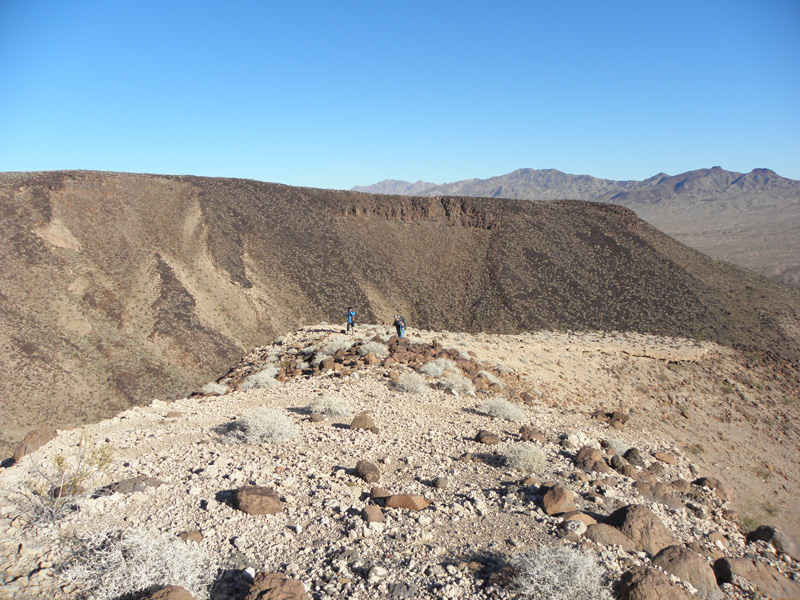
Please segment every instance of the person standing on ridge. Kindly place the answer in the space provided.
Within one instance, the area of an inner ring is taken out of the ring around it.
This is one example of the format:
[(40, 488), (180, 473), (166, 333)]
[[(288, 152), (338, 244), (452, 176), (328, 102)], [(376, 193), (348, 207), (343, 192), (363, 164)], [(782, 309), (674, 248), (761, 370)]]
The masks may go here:
[(393, 323), (393, 326), (395, 326), (397, 333), (397, 338), (403, 338), (405, 332), (406, 326), (404, 318), (396, 313)]
[(355, 310), (351, 305), (348, 309), (346, 316), (346, 332), (350, 334), (353, 330), (355, 325)]

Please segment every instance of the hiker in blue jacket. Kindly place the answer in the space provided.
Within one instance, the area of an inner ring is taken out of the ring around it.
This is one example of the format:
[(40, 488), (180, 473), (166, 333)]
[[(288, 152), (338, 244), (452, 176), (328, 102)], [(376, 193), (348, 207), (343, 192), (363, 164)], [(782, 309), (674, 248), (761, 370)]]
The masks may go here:
[(393, 323), (393, 326), (395, 326), (397, 333), (397, 338), (403, 338), (405, 332), (406, 326), (404, 318), (396, 313)]
[(349, 307), (346, 316), (346, 332), (349, 333), (354, 329), (355, 323), (355, 311), (353, 307)]

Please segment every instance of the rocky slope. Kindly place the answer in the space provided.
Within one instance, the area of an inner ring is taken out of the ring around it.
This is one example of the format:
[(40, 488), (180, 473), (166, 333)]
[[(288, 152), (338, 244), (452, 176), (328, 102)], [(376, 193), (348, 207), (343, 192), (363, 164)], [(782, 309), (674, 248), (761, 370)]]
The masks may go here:
[(552, 169), (521, 169), (505, 175), (484, 179), (472, 179), (439, 185), (431, 183), (389, 180), (368, 186), (356, 186), (353, 190), (374, 193), (429, 196), (452, 195), (538, 200), (573, 199), (608, 202), (632, 208), (638, 216), (680, 241), (710, 256), (731, 262), (796, 286), (800, 284), (800, 241), (798, 223), (800, 219), (800, 182), (782, 177), (768, 169), (757, 169), (745, 174), (714, 167), (671, 176), (661, 173), (641, 181), (618, 181), (565, 173)]
[(790, 361), (800, 358), (800, 292), (692, 251), (642, 221), (626, 208), (595, 203), (400, 197), (290, 187), (253, 181), (86, 172), (0, 174), (0, 343), (3, 353), (0, 393), (11, 400), (2, 407), (1, 444), (6, 451), (29, 429), (42, 425), (64, 427), (95, 421), (156, 397), (177, 399), (220, 375), (247, 350), (306, 323), (340, 320), (347, 306), (355, 305), (359, 320), (386, 321), (400, 310), (412, 326), (467, 331), (510, 332), (555, 328), (632, 331), (709, 339)]
[[(5, 495), (0, 507), (1, 555), (5, 572), (0, 597), (80, 597), (63, 568), (90, 554), (74, 542), (89, 531), (149, 530), (149, 535), (191, 539), (157, 560), (169, 563), (198, 548), (210, 558), (204, 568), (216, 581), (212, 598), (243, 598), (257, 572), (279, 572), (301, 581), (311, 598), (521, 598), (515, 556), (554, 545), (577, 548), (603, 569), (593, 597), (615, 590), (625, 597), (716, 598), (795, 597), (799, 589), (798, 552), (791, 538), (800, 532), (796, 501), (800, 482), (798, 392), (775, 362), (711, 343), (627, 333), (545, 332), (515, 335), (469, 334), (413, 330), (405, 341), (393, 340), (384, 326), (360, 326), (354, 338), (323, 324), (294, 332), (271, 346), (257, 348), (202, 395), (132, 409), (81, 430), (63, 431), (47, 445), (0, 472), (0, 489), (13, 491), (51, 471), (55, 456), (111, 455), (110, 466), (86, 483), (75, 499), (81, 508), (54, 522), (29, 526), (30, 509), (20, 508), (19, 495)], [(295, 435), (280, 443), (235, 443), (245, 416), (264, 406), (282, 411), (280, 431)], [(274, 514), (254, 514), (245, 499), (260, 486)], [(766, 521), (776, 523), (783, 532), (744, 536)], [(510, 458), (521, 446), (538, 459), (516, 463)], [(312, 406), (333, 411), (339, 416), (309, 415)], [(569, 594), (573, 584), (558, 580), (558, 593)], [(197, 588), (193, 597), (206, 597), (207, 590)]]

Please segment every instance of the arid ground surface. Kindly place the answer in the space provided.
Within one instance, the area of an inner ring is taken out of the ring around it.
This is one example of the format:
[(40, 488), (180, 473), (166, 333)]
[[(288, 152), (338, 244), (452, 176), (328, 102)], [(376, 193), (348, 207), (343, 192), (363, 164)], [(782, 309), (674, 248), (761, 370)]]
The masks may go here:
[[(45, 469), (55, 455), (74, 456), (81, 448), (113, 448), (112, 468), (94, 486), (134, 477), (158, 477), (160, 485), (86, 501), (83, 509), (52, 525), (28, 531), (12, 502), (0, 508), (6, 597), (62, 589), (66, 595), (78, 593), (59, 575), (58, 566), (70, 557), (66, 540), (88, 530), (144, 528), (173, 535), (197, 529), (214, 564), (284, 572), (302, 581), (313, 597), (517, 598), (515, 588), (502, 577), (502, 565), (513, 555), (551, 544), (573, 542), (593, 553), (605, 570), (608, 589), (628, 567), (651, 564), (652, 555), (588, 540), (589, 532), (565, 535), (563, 518), (543, 513), (541, 491), (559, 482), (574, 493), (576, 508), (599, 519), (623, 505), (644, 504), (654, 512), (678, 544), (686, 544), (708, 560), (752, 554), (790, 576), (797, 573), (797, 560), (778, 557), (745, 542), (743, 534), (761, 523), (774, 523), (793, 536), (800, 535), (796, 496), (800, 487), (799, 392), (768, 359), (708, 342), (628, 333), (539, 332), (534, 334), (496, 335), (410, 330), (409, 346), (385, 346), (390, 333), (385, 326), (363, 326), (344, 344), (337, 328), (322, 324), (287, 335), (281, 344), (257, 348), (218, 382), (224, 395), (196, 396), (169, 403), (159, 400), (80, 430), (65, 431), (42, 449), (0, 473), (0, 487), (8, 491), (35, 474), (34, 465)], [(392, 383), (432, 362), (434, 354), (456, 356), (463, 369), (480, 369), (497, 385), (493, 390), (454, 394), (441, 388), (444, 380), (429, 375), (422, 393), (410, 393)], [(226, 425), (259, 406), (281, 408), (300, 426), (297, 436), (281, 444), (233, 444), (225, 438)], [(645, 461), (627, 474), (578, 469), (575, 456), (584, 445), (609, 453), (637, 447)], [(248, 516), (230, 505), (230, 491), (246, 485), (273, 485), (284, 504), (282, 512), (272, 516)], [(365, 524), (360, 512), (369, 505), (372, 484), (396, 494), (418, 494), (434, 502), (421, 512), (384, 508), (384, 523)], [(502, 459), (520, 440), (520, 425), (534, 426), (542, 437), (528, 443), (542, 451), (546, 461), (527, 479)], [(391, 350), (398, 362), (343, 355), (312, 370), (313, 356), (333, 344), (340, 348), (371, 341)], [(306, 407), (324, 395), (350, 407), (352, 414), (311, 422)], [(488, 417), (484, 404), (503, 397), (521, 411), (514, 419)], [(264, 388), (236, 392), (252, 375), (273, 365), (280, 376)], [(353, 467), (363, 458), (380, 470), (380, 481), (369, 485), (357, 477)], [(354, 414), (367, 411), (375, 422), (375, 432), (347, 428)], [(754, 598), (745, 587), (725, 585), (718, 598)], [(715, 491), (688, 483), (702, 476), (719, 479), (725, 487)], [(631, 419), (613, 427), (595, 414), (618, 411)], [(479, 429), (498, 434), (498, 444), (488, 446), (474, 441)], [(235, 597), (231, 580), (218, 590), (217, 598)], [(658, 481), (672, 491), (654, 499), (651, 492)], [(439, 476), (449, 480), (445, 488), (433, 484)]]

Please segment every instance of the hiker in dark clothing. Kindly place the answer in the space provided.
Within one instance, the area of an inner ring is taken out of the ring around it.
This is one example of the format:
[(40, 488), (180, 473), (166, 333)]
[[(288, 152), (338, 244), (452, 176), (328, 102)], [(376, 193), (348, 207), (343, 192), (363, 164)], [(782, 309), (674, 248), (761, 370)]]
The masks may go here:
[(353, 307), (349, 307), (346, 316), (346, 332), (351, 333), (354, 328), (355, 324), (355, 311)]
[(403, 338), (405, 333), (406, 325), (405, 321), (403, 317), (396, 314), (393, 323), (396, 329), (398, 338)]

